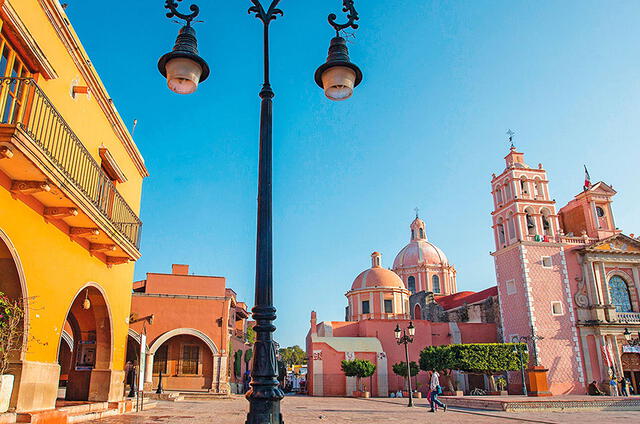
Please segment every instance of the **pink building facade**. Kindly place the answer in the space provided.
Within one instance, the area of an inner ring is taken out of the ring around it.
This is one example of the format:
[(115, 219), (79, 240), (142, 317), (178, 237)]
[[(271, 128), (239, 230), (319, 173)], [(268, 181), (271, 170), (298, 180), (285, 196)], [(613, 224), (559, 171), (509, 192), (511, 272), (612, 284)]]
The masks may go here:
[[(532, 365), (539, 365), (548, 369), (549, 390), (553, 394), (584, 394), (588, 383), (596, 379), (605, 390), (611, 375), (628, 377), (637, 391), (640, 378), (640, 348), (628, 344), (624, 336), (625, 331), (636, 334), (640, 327), (639, 290), (640, 242), (632, 236), (625, 236), (615, 226), (610, 200), (616, 192), (603, 182), (589, 185), (559, 212), (550, 194), (548, 176), (541, 164), (532, 169), (525, 163), (523, 154), (512, 148), (506, 158), (506, 169), (491, 180), (494, 208), (492, 215), (496, 250), (492, 253), (495, 263), (503, 341), (508, 342), (521, 335), (529, 338)], [(519, 385), (518, 376), (513, 375), (512, 384)]]

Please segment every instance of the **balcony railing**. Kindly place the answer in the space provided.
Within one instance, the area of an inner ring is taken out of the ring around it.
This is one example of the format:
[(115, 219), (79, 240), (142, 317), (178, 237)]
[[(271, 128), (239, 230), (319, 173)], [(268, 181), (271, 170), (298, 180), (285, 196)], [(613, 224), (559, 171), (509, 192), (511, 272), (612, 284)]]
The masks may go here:
[(14, 125), (23, 129), (41, 150), (74, 185), (113, 225), (119, 234), (125, 238), (139, 249), (140, 236), (142, 223), (115, 187), (112, 182), (35, 81), (30, 78), (0, 78), (0, 102), (1, 124)]
[(634, 312), (618, 312), (617, 315), (620, 322), (632, 324), (640, 324), (640, 313)]

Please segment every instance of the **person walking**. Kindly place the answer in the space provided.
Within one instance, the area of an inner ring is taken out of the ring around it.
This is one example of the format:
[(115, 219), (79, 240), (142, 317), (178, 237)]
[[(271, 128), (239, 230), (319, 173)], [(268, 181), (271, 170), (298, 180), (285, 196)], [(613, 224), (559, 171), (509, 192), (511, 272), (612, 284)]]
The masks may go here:
[(611, 377), (609, 384), (610, 386), (610, 390), (611, 394), (610, 395), (615, 397), (619, 396), (618, 391), (617, 382), (615, 378), (616, 377)]
[(624, 377), (624, 376), (620, 378), (618, 382), (618, 385), (620, 389), (621, 396), (629, 396), (629, 394), (627, 388), (627, 381)]
[(442, 403), (437, 397), (442, 393), (442, 389), (440, 385), (439, 378), (439, 373), (434, 370), (431, 376), (430, 387), (430, 391), (431, 395), (430, 402), (431, 409), (430, 412), (436, 412), (436, 406), (439, 406), (443, 408), (443, 412), (446, 412), (447, 408), (446, 404)]

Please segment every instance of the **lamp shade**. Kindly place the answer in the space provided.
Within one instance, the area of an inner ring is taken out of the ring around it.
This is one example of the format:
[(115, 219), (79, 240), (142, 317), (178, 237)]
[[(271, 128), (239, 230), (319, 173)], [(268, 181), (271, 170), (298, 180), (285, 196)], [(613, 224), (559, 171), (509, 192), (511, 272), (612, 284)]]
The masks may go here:
[(408, 332), (411, 337), (413, 337), (415, 334), (415, 326), (414, 328), (413, 324), (411, 320), (410, 323), (408, 327)]
[(330, 46), (327, 61), (316, 70), (315, 75), (315, 81), (324, 91), (326, 96), (330, 99), (336, 101), (346, 100), (352, 96), (354, 88), (359, 85), (363, 77), (361, 70), (354, 64), (350, 60), (348, 50), (345, 39), (339, 36), (332, 38)]
[(400, 325), (397, 325), (394, 331), (396, 339), (400, 339), (401, 335), (401, 330), (399, 326)]
[(187, 25), (180, 30), (174, 47), (172, 51), (164, 55), (159, 59), (158, 68), (161, 74), (166, 78), (169, 89), (179, 94), (190, 94), (196, 91), (199, 83), (207, 79), (210, 73), (209, 67), (205, 60), (198, 55), (197, 42), (195, 31), (191, 26)]

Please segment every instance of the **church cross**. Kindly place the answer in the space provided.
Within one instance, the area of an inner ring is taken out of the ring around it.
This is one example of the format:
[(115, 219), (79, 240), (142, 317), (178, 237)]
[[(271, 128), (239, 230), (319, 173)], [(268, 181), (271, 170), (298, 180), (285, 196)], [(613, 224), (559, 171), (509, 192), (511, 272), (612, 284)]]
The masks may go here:
[(515, 136), (515, 132), (510, 129), (506, 132), (506, 134), (511, 145), (511, 148), (514, 148), (513, 139), (514, 134)]
[(419, 216), (419, 209), (417, 206), (414, 210), (416, 214), (416, 218), (420, 217)]

